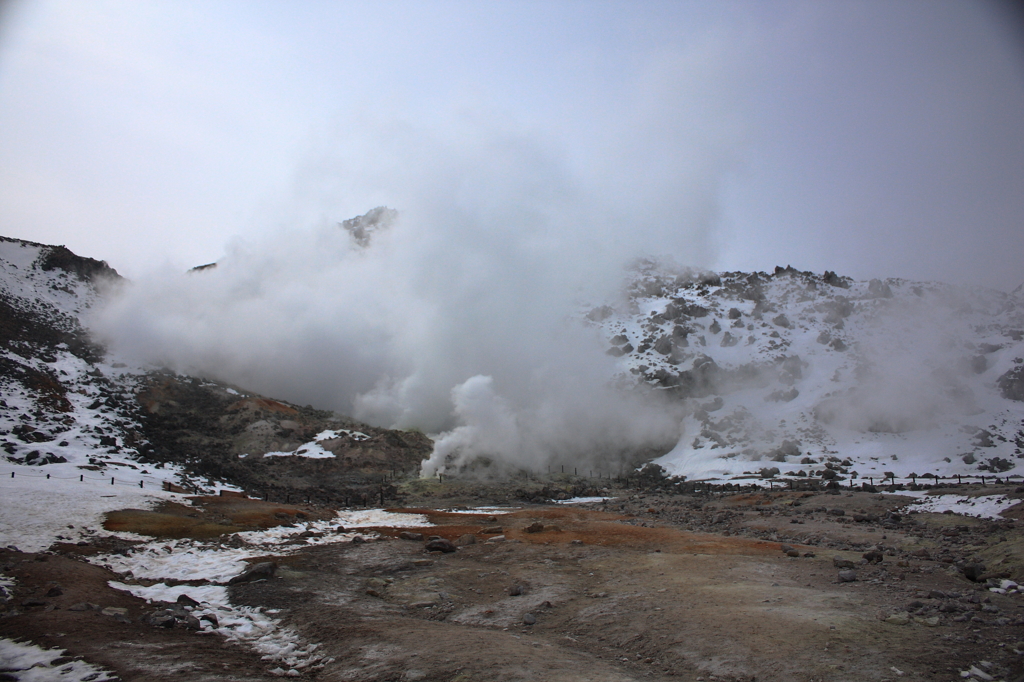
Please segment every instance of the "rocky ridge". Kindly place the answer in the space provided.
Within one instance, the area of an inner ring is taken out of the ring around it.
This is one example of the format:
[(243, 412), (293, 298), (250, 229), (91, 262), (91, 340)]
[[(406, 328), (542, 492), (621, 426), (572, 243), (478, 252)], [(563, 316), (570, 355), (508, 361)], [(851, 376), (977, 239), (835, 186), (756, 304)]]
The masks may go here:
[(779, 267), (772, 273), (711, 273), (683, 269), (644, 259), (629, 271), (624, 299), (616, 304), (585, 307), (580, 316), (609, 339), (608, 353), (620, 359), (621, 383), (647, 385), (688, 405), (683, 438), (673, 452), (657, 461), (673, 473), (696, 478), (750, 476), (777, 467), (782, 474), (820, 476), (829, 463), (844, 477), (881, 479), (888, 477), (1014, 474), (1024, 454), (1024, 302), (1018, 294), (895, 279), (860, 282), (828, 272), (822, 275)]

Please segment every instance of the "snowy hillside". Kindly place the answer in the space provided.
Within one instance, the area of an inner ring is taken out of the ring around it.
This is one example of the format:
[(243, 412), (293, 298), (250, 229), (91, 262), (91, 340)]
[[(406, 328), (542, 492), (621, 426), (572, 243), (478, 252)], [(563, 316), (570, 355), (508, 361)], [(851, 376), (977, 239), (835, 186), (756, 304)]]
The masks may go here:
[[(192, 503), (179, 486), (207, 493), (238, 488), (208, 475), (209, 460), (245, 461), (217, 443), (200, 452), (201, 424), (223, 405), (237, 414), (229, 426), (244, 435), (242, 441), (259, 460), (270, 456), (274, 473), (284, 479), (297, 475), (285, 460), (307, 461), (381, 454), (380, 434), (341, 428), (319, 431), (304, 445), (305, 429), (324, 425), (291, 406), (209, 382), (119, 361), (91, 342), (82, 322), (117, 274), (104, 263), (77, 256), (62, 248), (0, 237), (0, 449), (0, 547), (17, 555), (45, 552), (56, 543), (78, 547), (119, 537), (138, 542), (141, 536), (105, 530), (104, 521), (109, 511), (149, 509), (163, 502)], [(312, 646), (260, 609), (231, 605), (224, 583), (247, 568), (246, 558), (295, 553), (315, 534), (317, 545), (365, 540), (361, 526), (394, 522), (387, 514), (363, 511), (328, 522), (318, 521), (239, 533), (231, 549), (215, 543), (157, 540), (116, 554), (93, 556), (94, 565), (118, 568), (124, 582), (106, 581), (105, 586), (151, 600), (178, 600), (185, 591), (202, 601), (205, 620), (193, 629), (251, 646), (275, 676), (293, 675), (322, 661)], [(0, 637), (0, 659), (6, 680), (95, 680), (120, 679), (103, 668), (26, 641)], [(190, 443), (189, 455), (176, 461), (177, 452), (164, 452), (171, 440), (165, 435), (179, 410), (192, 409), (195, 425), (176, 423), (177, 437)], [(35, 588), (0, 574), (0, 603), (6, 617), (22, 615), (11, 602), (15, 591)], [(263, 453), (275, 442), (282, 421), (289, 426), (293, 450)], [(262, 417), (268, 409), (290, 418), (272, 422)], [(112, 610), (133, 628), (146, 627), (123, 616), (124, 609)], [(150, 579), (142, 587), (132, 577), (132, 572)], [(4, 563), (7, 574), (20, 562)], [(164, 422), (152, 418), (154, 410), (163, 414)], [(181, 579), (205, 583), (179, 585)], [(349, 424), (332, 416), (331, 423)]]
[(121, 278), (104, 262), (77, 256), (64, 248), (0, 237), (0, 445), (3, 476), (114, 484), (157, 490), (167, 481), (193, 490), (245, 486), (264, 492), (271, 488), (330, 491), (348, 497), (367, 475), (379, 482), (381, 472), (412, 470), (430, 448), (427, 437), (373, 428), (331, 412), (296, 406), (204, 379), (179, 374), (117, 356), (94, 343), (85, 327), (90, 311)]
[[(0, 243), (0, 305), (4, 320), (4, 343), (0, 351), (0, 395), (0, 437), (8, 462), (27, 465), (55, 464), (90, 465), (98, 472), (109, 460), (130, 459), (137, 455), (139, 424), (134, 402), (134, 387), (141, 369), (105, 361), (103, 351), (90, 342), (79, 318), (96, 301), (104, 281), (118, 276), (104, 263), (76, 257), (62, 248), (4, 239)], [(109, 461), (113, 469), (138, 469), (133, 464)], [(83, 472), (74, 469), (75, 478)]]
[[(1021, 624), (1017, 485), (962, 486), (952, 495), (913, 486), (908, 498), (862, 493), (766, 491), (712, 499), (683, 485), (633, 494), (637, 477), (585, 481), (580, 459), (553, 476), (482, 482), (466, 466), (436, 481), (413, 479), (434, 444), (422, 433), (373, 427), (328, 411), (252, 395), (243, 387), (136, 364), (92, 343), (84, 325), (117, 274), (104, 263), (77, 257), (65, 249), (0, 238), (0, 612), (0, 660), (10, 679), (166, 679), (186, 673), (197, 679), (275, 679), (279, 677), (449, 679), (454, 672), (448, 657), (423, 674), (403, 657), (380, 658), (378, 645), (477, 660), (481, 651), (501, 650), (514, 627), (529, 639), (572, 640), (573, 671), (586, 654), (603, 667), (612, 640), (630, 642), (657, 617), (659, 630), (711, 631), (707, 659), (719, 655), (722, 632), (750, 611), (751, 594), (775, 595), (755, 618), (782, 616), (767, 631), (794, 631), (797, 610), (809, 628), (797, 640), (817, 641), (827, 621), (885, 633), (895, 652), (922, 647), (918, 623), (966, 634), (988, 626), (987, 641)], [(781, 269), (772, 275), (695, 273), (644, 261), (628, 273), (626, 292), (615, 304), (581, 307), (571, 339), (609, 342), (576, 354), (573, 372), (599, 365), (599, 383), (612, 399), (588, 403), (580, 390), (550, 394), (581, 408), (550, 420), (554, 458), (582, 450), (580, 424), (603, 402), (597, 417), (615, 447), (633, 443), (631, 462), (671, 450), (656, 460), (673, 474), (778, 487), (771, 477), (878, 481), (888, 473), (1015, 477), (1024, 452), (1024, 311), (1020, 295), (895, 280), (864, 282)], [(568, 487), (602, 496), (560, 500), (583, 508), (479, 506), (477, 501), (531, 503), (569, 496)], [(649, 409), (668, 424), (666, 447), (641, 449)], [(516, 413), (467, 410), (476, 427), (516, 425)], [(177, 485), (204, 492), (236, 486), (260, 499), (185, 495)], [(463, 653), (450, 653), (452, 626), (475, 638)], [(915, 512), (952, 512), (957, 523), (925, 521)], [(481, 441), (490, 448), (515, 429), (491, 429)], [(959, 575), (974, 585), (968, 593), (947, 591)], [(779, 611), (779, 594), (793, 603), (799, 589), (804, 606)], [(407, 507), (407, 514), (368, 508), (378, 502)], [(705, 581), (710, 560), (728, 580)], [(687, 607), (712, 603), (715, 621)], [(623, 424), (636, 427), (635, 439), (615, 439)], [(917, 610), (892, 612), (922, 595)], [(822, 659), (819, 645), (806, 660)]]
[(1021, 295), (893, 279), (858, 282), (830, 273), (819, 275), (780, 267), (773, 273), (699, 273), (643, 261), (630, 273), (626, 297), (617, 305), (585, 309), (587, 323), (598, 326), (611, 341), (610, 354), (619, 356), (623, 373), (685, 402), (689, 408), (680, 444), (657, 461), (671, 473), (696, 478), (732, 477), (777, 468), (781, 474), (821, 473), (828, 462), (840, 478), (880, 479), (884, 476), (1024, 474), (1024, 300)]
[[(857, 282), (830, 272), (821, 275), (778, 267), (774, 273), (704, 273), (641, 260), (628, 273), (621, 301), (581, 308), (581, 318), (607, 339), (620, 369), (619, 386), (646, 386), (684, 409), (676, 448), (656, 461), (670, 473), (695, 478), (777, 475), (806, 475), (877, 481), (887, 476), (1017, 475), (1024, 449), (1024, 295), (894, 279)], [(3, 238), (0, 242), (0, 304), (4, 319), (0, 366), (0, 444), (8, 466), (77, 478), (90, 475), (158, 484), (166, 479), (180, 480), (185, 463), (196, 474), (242, 484), (286, 478), (301, 488), (354, 469), (407, 470), (430, 444), (423, 436), (360, 425), (337, 415), (247, 395), (227, 385), (165, 373), (112, 358), (90, 341), (81, 320), (117, 274), (103, 262), (77, 257), (66, 249)], [(360, 437), (321, 439), (320, 433), (360, 433)]]
[[(78, 318), (95, 303), (104, 282), (118, 275), (103, 262), (78, 257), (65, 249), (4, 238), (0, 240), (0, 318), (3, 332), (0, 347), (0, 447), (3, 451), (2, 465), (4, 512), (0, 517), (0, 540), (30, 552), (48, 547), (55, 538), (81, 539), (87, 528), (98, 528), (104, 512), (127, 506), (144, 506), (170, 496), (160, 491), (165, 481), (181, 482), (181, 467), (148, 467), (138, 461), (138, 447), (144, 443), (134, 393), (143, 371), (106, 360), (102, 351), (91, 343)], [(65, 530), (69, 518), (78, 520)]]

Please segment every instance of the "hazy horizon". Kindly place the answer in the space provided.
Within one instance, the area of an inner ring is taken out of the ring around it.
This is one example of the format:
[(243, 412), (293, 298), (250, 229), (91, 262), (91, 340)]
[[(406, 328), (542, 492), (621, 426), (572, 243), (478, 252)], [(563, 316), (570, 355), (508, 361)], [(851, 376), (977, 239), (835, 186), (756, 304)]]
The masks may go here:
[[(691, 265), (721, 270), (767, 270), (787, 263), (805, 271), (833, 270), (860, 279), (892, 276), (1013, 289), (1024, 280), (1018, 264), (1024, 244), (1024, 37), (1012, 2), (755, 2), (545, 3), (398, 2), (372, 6), (357, 2), (263, 3), (12, 1), (0, 7), (0, 213), (6, 235), (66, 246), (107, 262), (132, 279), (167, 266), (183, 269), (222, 259), (239, 245), (350, 218), (382, 203), (401, 210), (409, 177), (427, 178), (450, 142), (472, 178), (512, 172), (537, 183), (510, 187), (517, 192), (549, 192), (581, 214), (597, 209), (637, 235), (628, 243)], [(484, 220), (494, 231), (516, 222), (493, 214)], [(502, 168), (513, 152), (522, 168)]]

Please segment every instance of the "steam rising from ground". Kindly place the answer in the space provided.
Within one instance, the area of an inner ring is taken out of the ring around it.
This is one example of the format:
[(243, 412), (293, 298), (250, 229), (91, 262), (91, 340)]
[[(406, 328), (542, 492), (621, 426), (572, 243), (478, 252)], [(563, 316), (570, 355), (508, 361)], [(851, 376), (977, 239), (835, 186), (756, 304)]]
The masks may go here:
[[(441, 433), (427, 472), (481, 457), (493, 463), (539, 469), (547, 463), (596, 462), (651, 448), (668, 450), (680, 436), (675, 409), (608, 386), (615, 369), (598, 334), (570, 318), (584, 292), (590, 301), (608, 295), (620, 284), (623, 261), (648, 247), (682, 250), (705, 238), (679, 198), (632, 207), (602, 205), (599, 191), (577, 187), (568, 173), (529, 136), (469, 127), (454, 135), (430, 135), (401, 126), (383, 126), (373, 143), (353, 139), (337, 156), (323, 155), (307, 172), (318, 181), (304, 183), (305, 214), (267, 237), (234, 243), (217, 267), (189, 273), (170, 267), (124, 285), (90, 323), (96, 334), (117, 351), (187, 373), (210, 376), (265, 394), (338, 410), (374, 424)], [(400, 218), (369, 236), (347, 233), (337, 222), (372, 207), (348, 208), (366, 197), (400, 209)], [(716, 199), (698, 192), (700, 215)]]
[[(860, 352), (861, 363), (856, 372), (859, 392), (852, 393), (843, 419), (849, 427), (869, 431), (898, 433), (918, 429), (932, 429), (950, 420), (981, 414), (995, 395), (995, 379), (1014, 356), (1012, 335), (1002, 331), (1020, 324), (1022, 311), (1017, 300), (996, 291), (930, 284), (909, 286), (914, 295), (887, 299), (866, 322), (869, 333), (863, 335)], [(983, 339), (998, 342), (993, 345), (978, 342)]]

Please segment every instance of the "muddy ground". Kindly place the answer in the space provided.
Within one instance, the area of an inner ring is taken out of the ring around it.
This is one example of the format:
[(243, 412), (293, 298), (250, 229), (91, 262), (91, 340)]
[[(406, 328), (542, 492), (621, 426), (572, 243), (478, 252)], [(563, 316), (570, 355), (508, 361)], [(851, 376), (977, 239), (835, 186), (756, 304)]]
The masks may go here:
[[(407, 502), (435, 525), (417, 529), (379, 529), (380, 540), (311, 547), (279, 559), (274, 578), (231, 587), (233, 603), (269, 608), (331, 660), (322, 669), (300, 673), (305, 679), (366, 681), (659, 680), (957, 680), (974, 666), (974, 679), (1024, 680), (1024, 595), (995, 593), (986, 588), (987, 577), (1024, 580), (1024, 530), (1015, 519), (983, 520), (948, 514), (893, 514), (909, 499), (864, 492), (817, 493), (775, 492), (713, 496), (673, 495), (619, 491), (615, 501), (580, 506), (530, 505), (509, 514), (439, 512), (426, 497)], [(106, 585), (119, 576), (84, 562), (81, 555), (111, 550), (100, 540), (90, 546), (60, 545), (40, 556), (0, 550), (0, 567), (18, 582), (0, 621), (0, 636), (25, 638), (112, 669), (124, 680), (267, 680), (276, 665), (215, 635), (143, 624), (138, 618), (155, 607)], [(202, 536), (326, 515), (331, 510), (207, 499), (192, 507), (170, 505), (153, 515), (111, 515), (119, 528)], [(459, 542), (457, 552), (427, 552), (422, 541), (401, 538), (403, 530)], [(68, 609), (81, 602), (127, 609), (122, 616)], [(990, 486), (973, 494), (1020, 493)], [(976, 566), (974, 576), (982, 582), (967, 579), (964, 566)], [(166, 517), (187, 519), (185, 532)], [(63, 587), (60, 596), (46, 596), (55, 583)], [(854, 569), (836, 567), (836, 560), (853, 562)]]

